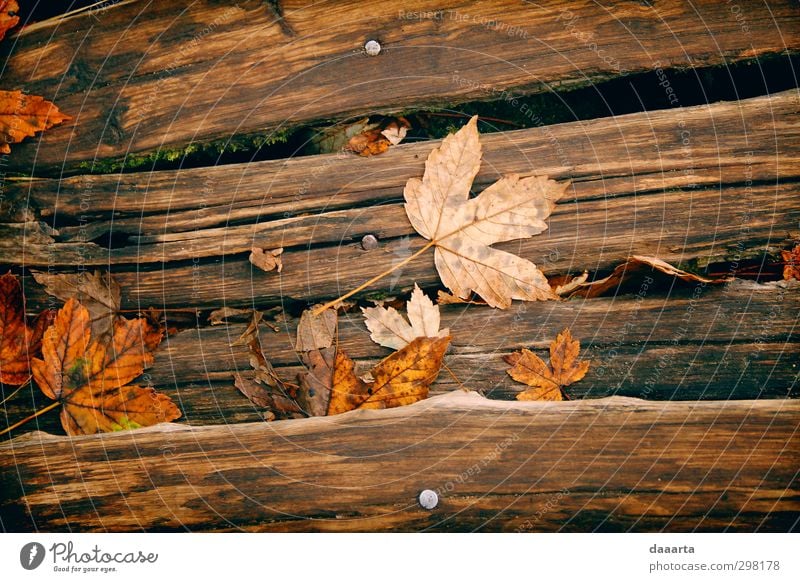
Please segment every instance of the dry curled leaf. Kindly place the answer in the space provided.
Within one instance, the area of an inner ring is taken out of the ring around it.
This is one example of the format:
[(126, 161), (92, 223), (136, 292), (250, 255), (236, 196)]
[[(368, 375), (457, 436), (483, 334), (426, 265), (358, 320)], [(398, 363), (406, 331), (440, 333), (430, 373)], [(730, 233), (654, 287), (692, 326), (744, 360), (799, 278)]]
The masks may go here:
[(43, 359), (32, 359), (32, 370), (35, 381), (46, 396), (62, 403), (61, 422), (68, 435), (91, 434), (137, 428), (174, 420), (181, 416), (180, 410), (166, 395), (158, 393), (152, 388), (128, 384), (142, 373), (153, 361), (154, 338), (147, 336), (153, 333), (145, 319), (128, 320), (121, 318), (115, 319), (113, 334), (108, 343), (92, 339), (89, 311), (74, 299), (69, 299), (58, 312), (52, 325), (45, 333), (42, 345)]
[(73, 298), (80, 302), (89, 312), (91, 323), (92, 337), (96, 339), (110, 335), (113, 330), (114, 319), (120, 309), (121, 301), (121, 290), (119, 285), (110, 273), (103, 274), (97, 270), (92, 273), (85, 271), (78, 273), (62, 273), (52, 274), (44, 272), (33, 272), (34, 279), (44, 287), (47, 293), (63, 301)]
[(262, 317), (260, 312), (254, 311), (248, 326), (239, 338), (232, 345), (244, 345), (248, 347), (251, 372), (234, 374), (234, 386), (256, 406), (267, 409), (273, 414), (269, 419), (280, 418), (297, 418), (305, 416), (296, 399), (296, 392), (279, 378), (271, 364), (265, 356), (260, 339), (259, 327)]
[(0, 0), (0, 41), (2, 41), (8, 31), (19, 23), (20, 18), (18, 17), (19, 6), (16, 0)]
[(797, 245), (790, 251), (785, 250), (781, 251), (781, 256), (784, 262), (783, 277), (784, 280), (800, 280), (800, 245)]
[(558, 401), (564, 399), (564, 388), (582, 379), (586, 374), (590, 365), (589, 361), (579, 361), (580, 342), (573, 339), (570, 330), (566, 329), (557, 336), (550, 346), (550, 362), (549, 366), (534, 353), (526, 349), (510, 354), (503, 359), (512, 367), (506, 371), (516, 381), (527, 384), (530, 388), (516, 395), (518, 400), (554, 400)]
[(71, 118), (63, 113), (52, 103), (38, 96), (25, 95), (20, 91), (0, 91), (0, 153), (7, 154), (11, 152), (10, 144), (19, 143), (25, 138), (33, 136), (38, 132), (44, 131)]
[(243, 316), (252, 317), (253, 309), (243, 309), (227, 307), (222, 307), (211, 312), (208, 318), (210, 325), (215, 326), (229, 323), (233, 321), (236, 321)]
[(423, 179), (413, 178), (407, 182), (404, 192), (406, 213), (416, 231), (435, 245), (435, 265), (444, 285), (461, 299), (467, 299), (473, 291), (493, 307), (507, 308), (513, 299), (528, 300), (552, 299), (556, 297), (542, 272), (529, 260), (489, 246), (496, 243), (531, 237), (548, 229), (545, 221), (569, 185), (538, 176), (522, 178), (515, 174), (503, 177), (474, 198), (469, 198), (470, 188), (481, 164), (481, 148), (477, 126), (477, 117), (473, 117), (465, 127), (444, 139), (440, 147), (433, 150), (427, 159)]
[(380, 307), (362, 308), (366, 325), (371, 333), (371, 339), (378, 344), (396, 350), (402, 348), (418, 337), (427, 337), (432, 338), (449, 336), (449, 329), (440, 330), (440, 316), (439, 307), (432, 302), (415, 283), (415, 287), (409, 300), (406, 305), (408, 321), (393, 307)]
[(282, 270), (282, 262), (280, 256), (283, 252), (284, 248), (280, 248), (272, 250), (267, 250), (256, 247), (253, 247), (249, 256), (249, 260), (253, 265), (266, 272), (276, 270), (279, 274)]
[(409, 122), (403, 117), (386, 119), (381, 122), (365, 128), (362, 132), (351, 137), (348, 141), (344, 149), (358, 154), (365, 157), (381, 154), (388, 150), (390, 146), (397, 145), (404, 139), (410, 126)]
[(404, 117), (386, 117), (371, 121), (368, 117), (346, 125), (337, 125), (325, 128), (315, 133), (310, 139), (309, 153), (335, 153), (345, 151), (354, 152), (366, 157), (379, 154), (384, 152), (394, 145), (398, 145), (405, 137), (407, 132), (411, 125)]
[(730, 277), (713, 279), (700, 276), (677, 268), (655, 257), (641, 256), (634, 255), (624, 263), (618, 265), (608, 277), (587, 283), (572, 285), (570, 290), (560, 293), (566, 297), (580, 297), (591, 298), (600, 296), (612, 291), (616, 293), (625, 292), (631, 283), (640, 281), (648, 285), (654, 282), (645, 280), (652, 275), (674, 279), (685, 283), (720, 284), (730, 281)]
[(38, 355), (45, 329), (51, 324), (55, 312), (48, 310), (43, 311), (30, 326), (26, 320), (24, 296), (18, 278), (10, 273), (0, 276), (0, 383), (15, 386), (23, 384), (30, 378), (31, 358)]

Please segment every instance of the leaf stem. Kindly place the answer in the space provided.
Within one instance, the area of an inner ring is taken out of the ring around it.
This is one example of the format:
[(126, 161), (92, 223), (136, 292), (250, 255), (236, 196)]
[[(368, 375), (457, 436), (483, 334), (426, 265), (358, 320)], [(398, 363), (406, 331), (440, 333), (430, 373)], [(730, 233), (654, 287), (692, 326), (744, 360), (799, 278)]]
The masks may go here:
[(30, 378), (18, 387), (1, 401), (0, 402), (0, 406), (4, 405), (23, 389), (30, 384)]
[(39, 410), (20, 421), (0, 431), (0, 436), (4, 435), (11, 431), (41, 415), (42, 415), (60, 405), (61, 403), (60, 401), (56, 401), (42, 409)]
[(407, 264), (436, 244), (436, 241), (429, 241), (426, 245), (402, 261), (394, 265), (389, 269), (376, 276), (349, 292), (313, 310), (312, 315), (317, 316), (327, 309), (332, 307), (340, 302), (345, 300), (385, 277)]

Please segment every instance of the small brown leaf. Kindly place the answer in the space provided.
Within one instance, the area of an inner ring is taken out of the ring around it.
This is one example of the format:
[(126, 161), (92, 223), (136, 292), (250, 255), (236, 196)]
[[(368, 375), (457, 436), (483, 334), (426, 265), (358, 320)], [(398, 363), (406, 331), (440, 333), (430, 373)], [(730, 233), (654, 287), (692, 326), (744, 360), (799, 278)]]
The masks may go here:
[(275, 270), (279, 273), (282, 271), (282, 262), (280, 256), (283, 252), (283, 248), (280, 248), (272, 250), (267, 250), (256, 247), (252, 247), (249, 259), (250, 263), (262, 270), (268, 272)]
[(98, 269), (92, 273), (85, 271), (74, 274), (33, 272), (34, 279), (40, 284), (44, 286), (47, 293), (65, 302), (71, 298), (78, 300), (90, 313), (92, 332), (92, 337), (99, 341), (102, 338), (107, 338), (113, 330), (115, 317), (120, 310), (121, 302), (121, 290), (119, 285), (109, 273), (102, 274)]
[(253, 311), (251, 320), (248, 326), (242, 334), (231, 346), (243, 345), (248, 347), (249, 359), (252, 371), (246, 375), (242, 373), (234, 373), (234, 386), (256, 406), (270, 409), (274, 414), (276, 418), (297, 418), (305, 416), (296, 399), (296, 392), (278, 377), (273, 367), (265, 355), (260, 341), (259, 328), (263, 314), (257, 311)]
[(314, 350), (323, 349), (332, 346), (336, 335), (337, 323), (337, 312), (333, 309), (327, 309), (318, 315), (314, 315), (314, 309), (308, 309), (302, 312), (300, 321), (297, 328), (297, 339), (295, 349), (298, 352), (308, 352)]
[(20, 91), (0, 91), (0, 153), (7, 154), (11, 152), (10, 144), (19, 143), (25, 138), (33, 136), (38, 132), (44, 131), (72, 118), (62, 113), (54, 104), (38, 96), (25, 95)]
[(225, 324), (235, 321), (245, 316), (248, 318), (252, 317), (253, 309), (242, 309), (227, 307), (222, 308), (212, 311), (209, 315), (209, 323), (213, 326)]
[(507, 372), (513, 379), (532, 387), (516, 395), (518, 400), (563, 400), (564, 396), (563, 388), (583, 379), (589, 368), (589, 361), (579, 361), (580, 343), (572, 338), (570, 330), (566, 329), (557, 336), (550, 345), (550, 362), (549, 366), (535, 354), (526, 349), (511, 354), (505, 357), (506, 362), (512, 366)]
[(800, 244), (797, 245), (790, 251), (785, 250), (781, 251), (781, 256), (784, 262), (783, 277), (784, 280), (800, 280)]

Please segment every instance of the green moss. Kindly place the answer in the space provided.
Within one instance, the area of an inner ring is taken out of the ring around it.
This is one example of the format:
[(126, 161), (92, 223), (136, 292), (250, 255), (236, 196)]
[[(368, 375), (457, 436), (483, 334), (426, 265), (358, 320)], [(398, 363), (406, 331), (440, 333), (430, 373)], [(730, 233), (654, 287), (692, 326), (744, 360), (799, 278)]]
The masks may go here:
[(82, 171), (94, 174), (104, 174), (136, 170), (145, 168), (166, 169), (177, 167), (180, 163), (195, 162), (200, 161), (204, 165), (209, 165), (221, 156), (233, 153), (246, 153), (255, 152), (259, 149), (287, 142), (292, 133), (286, 129), (265, 134), (256, 134), (244, 136), (235, 136), (229, 139), (220, 139), (205, 143), (193, 143), (181, 148), (169, 148), (165, 147), (155, 151), (141, 154), (130, 154), (122, 159), (105, 159), (81, 162), (78, 168)]

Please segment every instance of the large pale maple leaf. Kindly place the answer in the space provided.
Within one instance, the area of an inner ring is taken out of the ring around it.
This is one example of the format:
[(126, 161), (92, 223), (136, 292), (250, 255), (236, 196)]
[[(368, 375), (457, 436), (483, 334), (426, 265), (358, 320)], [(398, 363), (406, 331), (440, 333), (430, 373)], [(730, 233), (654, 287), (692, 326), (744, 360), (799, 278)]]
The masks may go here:
[(514, 174), (503, 177), (474, 198), (470, 198), (470, 188), (481, 164), (481, 148), (477, 126), (477, 117), (473, 117), (465, 127), (444, 139), (440, 147), (433, 150), (427, 160), (423, 179), (413, 178), (407, 182), (404, 192), (406, 213), (416, 231), (435, 246), (435, 264), (442, 281), (454, 294), (466, 300), (473, 291), (494, 307), (507, 308), (513, 300), (541, 300), (556, 298), (546, 279), (534, 263), (516, 255), (490, 247), (495, 243), (531, 237), (547, 229), (546, 220), (569, 185), (540, 176), (524, 177)]

